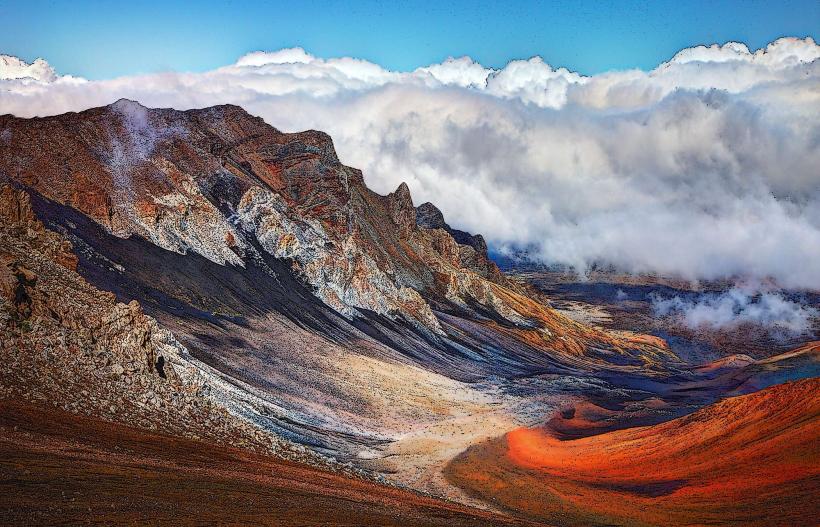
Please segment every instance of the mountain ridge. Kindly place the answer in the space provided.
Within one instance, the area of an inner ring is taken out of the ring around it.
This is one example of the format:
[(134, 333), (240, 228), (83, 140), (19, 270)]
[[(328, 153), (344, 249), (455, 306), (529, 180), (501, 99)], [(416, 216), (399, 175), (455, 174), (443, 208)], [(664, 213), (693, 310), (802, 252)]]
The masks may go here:
[[(346, 317), (357, 317), (363, 309), (406, 321), (433, 339), (446, 336), (434, 309), (443, 304), (476, 313), (487, 312), (529, 334), (535, 331), (547, 335), (566, 331), (578, 333), (571, 322), (529, 301), (521, 286), (508, 280), (488, 257), (483, 237), (451, 229), (441, 217), (440, 225), (425, 224), (426, 203), (416, 210), (406, 184), (384, 197), (367, 189), (361, 171), (341, 165), (329, 135), (314, 130), (286, 135), (235, 105), (224, 105), (194, 110), (149, 109), (132, 100), (122, 99), (108, 106), (70, 114), (26, 120), (7, 116), (0, 117), (6, 140), (0, 143), (0, 173), (48, 198), (81, 211), (117, 237), (140, 235), (160, 247), (182, 254), (191, 250), (221, 265), (244, 266), (247, 259), (258, 259), (256, 244), (275, 257), (290, 259), (296, 273), (308, 283), (323, 302)], [(643, 342), (618, 340), (589, 330), (593, 337), (621, 349), (644, 346)], [(577, 355), (579, 349), (556, 341), (552, 345)], [(47, 128), (50, 140), (40, 140)]]

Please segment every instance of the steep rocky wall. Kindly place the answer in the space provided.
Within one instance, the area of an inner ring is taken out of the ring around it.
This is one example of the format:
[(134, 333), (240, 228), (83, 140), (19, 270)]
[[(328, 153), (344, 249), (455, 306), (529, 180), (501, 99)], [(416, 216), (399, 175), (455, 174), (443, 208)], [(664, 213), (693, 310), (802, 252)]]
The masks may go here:
[(28, 193), (3, 184), (0, 188), (0, 335), (2, 339), (0, 367), (0, 397), (46, 402), (71, 412), (97, 416), (139, 427), (195, 438), (206, 438), (221, 444), (239, 445), (292, 458), (319, 459), (249, 423), (240, 404), (232, 400), (231, 390), (217, 374), (191, 357), (173, 335), (144, 314), (136, 300), (126, 304), (116, 302), (113, 294), (95, 289), (76, 273), (77, 257), (73, 254), (71, 244), (57, 233), (47, 230), (33, 214)]
[[(435, 336), (443, 334), (426, 298), (439, 295), (466, 305), (467, 288), (454, 289), (449, 286), (465, 268), (502, 285), (504, 279), (475, 241), (481, 237), (471, 237), (465, 245), (454, 241), (450, 227), (436, 234), (416, 225), (416, 211), (406, 184), (387, 196), (379, 196), (366, 188), (360, 171), (341, 165), (328, 135), (314, 131), (286, 135), (233, 105), (186, 112), (148, 109), (133, 101), (121, 100), (107, 107), (42, 119), (23, 120), (3, 115), (0, 123), (10, 140), (0, 144), (0, 172), (56, 201), (77, 208), (118, 236), (139, 235), (166, 249), (184, 254), (192, 250), (219, 264), (243, 266), (257, 239), (270, 254), (295, 259), (299, 271), (324, 302), (349, 317), (362, 308), (405, 320)], [(472, 299), (482, 303), (483, 296)]]
[(228, 105), (196, 110), (148, 109), (133, 101), (121, 100), (106, 107), (39, 119), (0, 118), (0, 126), (8, 140), (0, 144), (0, 174), (57, 202), (79, 210), (117, 237), (141, 236), (161, 248), (181, 254), (196, 253), (220, 265), (240, 268), (263, 259), (260, 250), (291, 262), (293, 269), (320, 300), (347, 318), (363, 320), (371, 313), (407, 324), (441, 349), (451, 345), (444, 341), (460, 337), (443, 327), (440, 312), (457, 313), (504, 333), (524, 346), (573, 357), (598, 349), (597, 359), (623, 355), (630, 364), (675, 359), (661, 340), (641, 340), (576, 324), (545, 306), (542, 299), (520, 285), (507, 279), (488, 258), (483, 238), (450, 228), (437, 208), (427, 203), (416, 209), (406, 184), (384, 197), (368, 189), (360, 171), (340, 164), (330, 137), (318, 131), (284, 134), (238, 107)]

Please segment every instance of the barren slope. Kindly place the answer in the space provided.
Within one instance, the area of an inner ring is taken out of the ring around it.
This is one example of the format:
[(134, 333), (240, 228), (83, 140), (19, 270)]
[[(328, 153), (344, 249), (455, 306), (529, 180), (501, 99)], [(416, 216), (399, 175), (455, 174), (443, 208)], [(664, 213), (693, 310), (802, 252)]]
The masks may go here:
[(7, 526), (96, 524), (101, 525), (201, 525), (210, 524), (300, 526), (314, 525), (333, 526), (370, 525), (399, 526), (457, 526), (522, 525), (520, 521), (356, 479), (347, 478), (304, 465), (203, 442), (181, 439), (32, 405), (0, 401), (0, 523)]
[(465, 452), (448, 467), (446, 474), (454, 483), (514, 510), (526, 512), (533, 517), (568, 525), (693, 525), (798, 525), (820, 514), (816, 498), (820, 489), (820, 379), (815, 378), (779, 385), (752, 394), (726, 399), (687, 416), (658, 425), (611, 432), (578, 439), (565, 440), (576, 418), (582, 430), (591, 414), (588, 408), (559, 415), (547, 428), (519, 429)]

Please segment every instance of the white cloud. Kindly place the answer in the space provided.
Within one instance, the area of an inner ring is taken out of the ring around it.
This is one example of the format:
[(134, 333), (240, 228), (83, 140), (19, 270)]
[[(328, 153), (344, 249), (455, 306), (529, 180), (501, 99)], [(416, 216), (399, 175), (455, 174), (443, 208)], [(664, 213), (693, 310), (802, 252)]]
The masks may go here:
[(17, 57), (0, 54), (0, 95), (4, 92), (24, 91), (37, 91), (38, 86), (42, 88), (52, 85), (81, 84), (87, 82), (84, 78), (67, 75), (58, 75), (52, 66), (44, 59), (38, 58), (29, 64)]
[(486, 91), (491, 94), (502, 97), (515, 98), (544, 107), (559, 108), (565, 104), (568, 90), (574, 85), (583, 85), (590, 79), (562, 68), (555, 70), (540, 57), (534, 57), (528, 60), (519, 60), (511, 61), (504, 69), (492, 73), (488, 78), (486, 85)]
[(679, 317), (685, 325), (693, 329), (732, 329), (744, 324), (751, 324), (763, 326), (773, 333), (792, 336), (806, 334), (811, 328), (812, 319), (820, 316), (817, 310), (788, 299), (781, 294), (747, 287), (736, 287), (719, 294), (711, 293), (701, 295), (694, 300), (686, 300), (679, 297), (665, 298), (655, 295), (652, 299), (653, 310), (657, 316), (666, 316)]
[(237, 61), (236, 66), (247, 66), (256, 67), (271, 64), (309, 63), (314, 59), (303, 48), (289, 48), (274, 52), (257, 51), (244, 55)]
[(420, 74), (428, 74), (443, 84), (464, 87), (481, 88), (485, 86), (487, 81), (488, 76), (497, 71), (490, 68), (485, 68), (480, 64), (465, 56), (466, 57), (456, 58), (450, 57), (440, 64), (434, 64), (424, 68), (417, 69), (416, 72)]
[(812, 38), (811, 37), (804, 39), (792, 39), (786, 38), (780, 39), (752, 53), (745, 44), (736, 42), (729, 42), (723, 45), (714, 44), (708, 47), (703, 45), (684, 49), (677, 53), (669, 62), (679, 64), (683, 64), (691, 62), (712, 63), (719, 63), (736, 61), (760, 64), (772, 68), (783, 68), (793, 66), (800, 63), (808, 63), (820, 58), (820, 51)]
[(45, 82), (52, 82), (58, 77), (52, 67), (40, 57), (30, 64), (16, 57), (7, 55), (0, 55), (0, 80), (28, 79)]
[(609, 262), (629, 270), (674, 274), (697, 280), (729, 276), (774, 277), (782, 286), (820, 289), (820, 204), (820, 47), (809, 39), (781, 39), (754, 53), (737, 43), (687, 49), (650, 72), (629, 70), (588, 77), (547, 65), (540, 57), (512, 62), (500, 70), (489, 69), (464, 56), (407, 72), (390, 71), (370, 62), (351, 58), (318, 59), (299, 48), (248, 54), (235, 64), (204, 73), (169, 73), (87, 82), (57, 76), (52, 82), (0, 81), (0, 112), (28, 116), (75, 111), (128, 97), (149, 106), (187, 108), (226, 103), (238, 104), (284, 131), (320, 129), (331, 133), (343, 162), (363, 169), (367, 183), (378, 192), (389, 192), (406, 180), (417, 202), (435, 201), (453, 226), (483, 233), (494, 246), (528, 245), (542, 259), (583, 267), (594, 262)]

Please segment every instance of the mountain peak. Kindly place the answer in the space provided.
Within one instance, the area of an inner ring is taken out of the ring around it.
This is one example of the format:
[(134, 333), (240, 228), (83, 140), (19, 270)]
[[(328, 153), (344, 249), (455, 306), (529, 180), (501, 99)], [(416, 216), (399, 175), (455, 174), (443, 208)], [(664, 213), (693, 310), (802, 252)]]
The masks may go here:
[(411, 200), (409, 187), (406, 182), (401, 182), (397, 188), (394, 192), (396, 194)]
[(482, 235), (478, 234), (474, 235), (468, 232), (454, 229), (445, 221), (442, 213), (436, 206), (429, 202), (425, 202), (416, 209), (416, 222), (419, 227), (427, 229), (442, 229), (448, 232), (459, 244), (472, 247), (477, 253), (485, 259), (487, 259), (487, 245)]
[(441, 228), (446, 230), (450, 228), (446, 223), (442, 213), (434, 204), (427, 202), (418, 206), (416, 219), (419, 226), (424, 228), (431, 229)]
[(391, 215), (394, 222), (401, 230), (404, 235), (408, 235), (416, 226), (416, 212), (408, 185), (403, 181), (389, 197)]
[(114, 102), (110, 104), (109, 107), (117, 109), (130, 108), (138, 107), (141, 108), (147, 108), (137, 101), (131, 99), (125, 98), (121, 98)]

